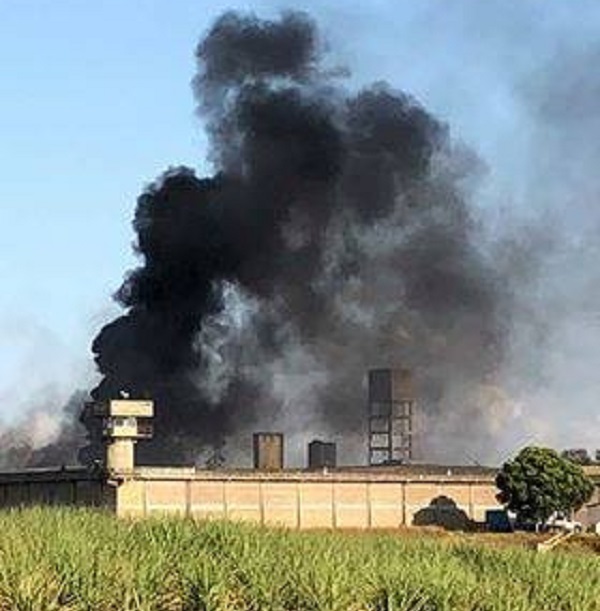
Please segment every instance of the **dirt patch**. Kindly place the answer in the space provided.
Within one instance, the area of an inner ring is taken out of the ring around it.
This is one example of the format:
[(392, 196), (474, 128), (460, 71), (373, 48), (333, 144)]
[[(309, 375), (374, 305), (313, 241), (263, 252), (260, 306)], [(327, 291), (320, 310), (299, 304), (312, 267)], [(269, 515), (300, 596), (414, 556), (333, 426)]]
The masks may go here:
[[(322, 532), (337, 533), (343, 536), (371, 537), (384, 535), (389, 536), (412, 538), (429, 538), (447, 542), (451, 544), (458, 543), (468, 543), (476, 545), (483, 545), (499, 549), (514, 547), (535, 550), (538, 544), (548, 539), (552, 534), (526, 532), (504, 533), (476, 532), (450, 531), (434, 526), (425, 526), (423, 527), (400, 527), (393, 529), (375, 529), (371, 530), (351, 529), (338, 530), (326, 529), (316, 529), (310, 532)], [(577, 553), (594, 554), (600, 554), (600, 536), (592, 534), (580, 534), (572, 537), (556, 548), (557, 550)]]

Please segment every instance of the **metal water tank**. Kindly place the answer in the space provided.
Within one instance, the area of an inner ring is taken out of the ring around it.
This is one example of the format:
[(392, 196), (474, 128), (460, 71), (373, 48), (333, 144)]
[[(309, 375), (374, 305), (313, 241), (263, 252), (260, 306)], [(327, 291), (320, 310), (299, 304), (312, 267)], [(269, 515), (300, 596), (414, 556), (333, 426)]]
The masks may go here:
[(332, 442), (326, 442), (319, 440), (314, 440), (308, 444), (308, 463), (309, 469), (321, 469), (327, 467), (332, 468), (336, 467), (336, 444)]
[(261, 432), (253, 434), (253, 450), (254, 468), (261, 470), (279, 470), (283, 469), (284, 457), (284, 438), (282, 433), (270, 432)]

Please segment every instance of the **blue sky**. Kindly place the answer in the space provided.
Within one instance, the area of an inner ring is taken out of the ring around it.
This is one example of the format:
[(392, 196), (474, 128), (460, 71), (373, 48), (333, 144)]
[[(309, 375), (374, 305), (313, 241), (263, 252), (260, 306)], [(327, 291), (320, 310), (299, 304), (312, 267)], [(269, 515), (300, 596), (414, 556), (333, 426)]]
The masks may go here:
[[(484, 209), (503, 204), (527, 216), (529, 210), (565, 201), (560, 186), (549, 181), (559, 157), (552, 148), (563, 132), (561, 118), (548, 122), (544, 97), (554, 81), (547, 76), (566, 56), (578, 58), (594, 45), (600, 25), (600, 9), (596, 2), (553, 2), (409, 0), (261, 2), (179, 0), (0, 0), (0, 365), (0, 417), (9, 418), (43, 391), (59, 398), (92, 375), (88, 345), (101, 324), (117, 312), (110, 296), (135, 260), (131, 250), (133, 235), (130, 223), (136, 198), (142, 187), (170, 165), (187, 164), (207, 173), (205, 142), (189, 85), (194, 72), (194, 46), (214, 18), (227, 8), (255, 10), (259, 15), (272, 15), (282, 8), (306, 9), (317, 18), (330, 45), (330, 63), (347, 66), (352, 72), (348, 87), (383, 79), (415, 95), (425, 106), (449, 124), (454, 137), (469, 144), (489, 168), (477, 202)], [(574, 154), (564, 168), (567, 175), (589, 162), (590, 154), (582, 161)], [(586, 122), (570, 128), (569, 133), (586, 133)], [(559, 80), (572, 76), (567, 65)], [(586, 192), (595, 193), (595, 181)]]

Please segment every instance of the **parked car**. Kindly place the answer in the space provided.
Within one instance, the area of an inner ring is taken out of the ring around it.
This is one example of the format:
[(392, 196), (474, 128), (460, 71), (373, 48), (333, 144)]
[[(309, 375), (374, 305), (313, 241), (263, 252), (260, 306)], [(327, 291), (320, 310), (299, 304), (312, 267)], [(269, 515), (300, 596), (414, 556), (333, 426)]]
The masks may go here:
[(572, 532), (576, 533), (583, 532), (583, 526), (581, 522), (573, 520), (560, 513), (555, 513), (543, 524), (543, 529), (547, 531), (551, 531)]

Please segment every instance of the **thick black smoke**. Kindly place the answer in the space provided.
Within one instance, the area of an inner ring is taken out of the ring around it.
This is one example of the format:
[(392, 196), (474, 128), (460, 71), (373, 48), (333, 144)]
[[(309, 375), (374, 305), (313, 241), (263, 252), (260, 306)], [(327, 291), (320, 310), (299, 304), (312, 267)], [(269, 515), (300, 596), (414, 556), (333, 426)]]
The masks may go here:
[(103, 381), (92, 391), (95, 399), (108, 399), (123, 391), (156, 399), (156, 439), (140, 446), (141, 460), (170, 463), (193, 459), (204, 446), (235, 439), (254, 424), (305, 423), (307, 418), (324, 431), (350, 436), (360, 433), (364, 414), (363, 373), (370, 367), (403, 363), (418, 369), (426, 410), (442, 422), (453, 422), (446, 412), (469, 416), (468, 426), (446, 425), (450, 436), (485, 430), (486, 414), (468, 404), (470, 392), (492, 377), (502, 357), (505, 301), (499, 289), (499, 278), (477, 247), (477, 229), (461, 188), (466, 177), (446, 128), (409, 96), (378, 83), (357, 93), (346, 92), (325, 60), (317, 28), (305, 14), (289, 13), (274, 22), (228, 12), (217, 20), (197, 48), (198, 72), (194, 82), (199, 112), (209, 132), (215, 176), (200, 179), (188, 168), (170, 169), (139, 197), (134, 222), (141, 265), (129, 274), (116, 296), (126, 313), (103, 328), (91, 346)]

